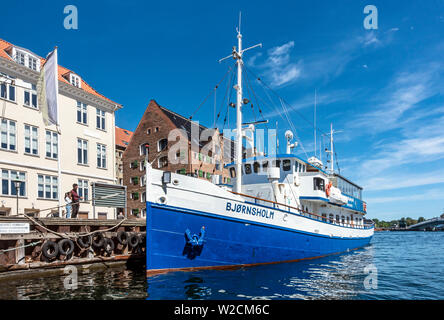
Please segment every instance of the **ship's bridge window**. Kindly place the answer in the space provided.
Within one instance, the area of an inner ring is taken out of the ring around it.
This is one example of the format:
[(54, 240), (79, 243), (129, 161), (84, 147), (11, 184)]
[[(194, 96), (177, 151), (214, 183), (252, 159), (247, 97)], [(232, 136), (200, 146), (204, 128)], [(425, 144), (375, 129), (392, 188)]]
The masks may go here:
[(318, 177), (314, 177), (316, 178), (313, 178), (314, 186), (314, 190), (326, 191), (325, 190), (325, 184), (324, 179)]
[(260, 168), (260, 166), (259, 162), (255, 162), (254, 161), (253, 166), (254, 173), (258, 173)]
[(295, 172), (300, 172), (301, 168), (301, 166), (299, 162), (297, 161), (295, 161)]
[(340, 219), (339, 215), (336, 215), (336, 220), (339, 224), (340, 221)]
[(236, 178), (236, 169), (233, 167), (231, 167), (230, 170), (230, 174), (231, 178)]
[(287, 160), (283, 160), (283, 166), (282, 166), (284, 171), (290, 171), (291, 167), (291, 160), (285, 159)]
[(251, 174), (252, 171), (251, 164), (245, 164), (244, 166), (245, 170), (244, 170), (246, 174)]
[(269, 164), (268, 161), (264, 161), (262, 164), (263, 171), (266, 172)]
[(281, 160), (273, 160), (272, 164), (274, 168), (275, 167), (280, 168), (280, 166)]

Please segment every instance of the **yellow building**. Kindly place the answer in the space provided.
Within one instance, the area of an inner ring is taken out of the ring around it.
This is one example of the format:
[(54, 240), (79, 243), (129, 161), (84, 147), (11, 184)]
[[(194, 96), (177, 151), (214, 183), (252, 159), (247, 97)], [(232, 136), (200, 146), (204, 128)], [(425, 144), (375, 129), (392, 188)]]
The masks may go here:
[[(101, 95), (86, 83), (81, 76), (66, 68), (58, 66), (60, 127), (61, 133), (58, 140), (56, 125), (45, 126), (37, 102), (36, 84), (44, 59), (26, 49), (14, 45), (0, 39), (0, 170), (1, 174), (0, 197), (0, 215), (15, 215), (17, 211), (17, 195), (14, 181), (20, 181), (18, 213), (57, 207), (59, 198), (63, 199), (65, 193), (71, 190), (74, 183), (78, 183), (80, 196), (90, 200), (92, 192), (91, 183), (96, 182), (116, 184), (115, 155), (115, 111), (123, 107)], [(116, 218), (116, 209), (95, 207), (95, 218)], [(79, 218), (93, 218), (93, 209), (91, 201), (80, 204)], [(57, 177), (59, 156), (61, 164), (61, 176)], [(39, 216), (46, 216), (50, 211), (39, 212)], [(58, 190), (58, 178), (61, 183), (61, 190)]]

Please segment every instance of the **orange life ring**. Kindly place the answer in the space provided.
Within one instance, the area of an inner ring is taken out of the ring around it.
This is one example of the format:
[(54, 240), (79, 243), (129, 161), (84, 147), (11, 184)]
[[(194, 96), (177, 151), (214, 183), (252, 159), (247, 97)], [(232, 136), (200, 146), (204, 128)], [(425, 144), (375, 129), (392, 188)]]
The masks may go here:
[(364, 201), (363, 206), (364, 212), (368, 211), (367, 210), (367, 206), (365, 202)]
[(330, 181), (328, 185), (327, 184), (326, 193), (327, 197), (331, 196), (330, 195), (330, 190), (332, 186), (332, 182)]

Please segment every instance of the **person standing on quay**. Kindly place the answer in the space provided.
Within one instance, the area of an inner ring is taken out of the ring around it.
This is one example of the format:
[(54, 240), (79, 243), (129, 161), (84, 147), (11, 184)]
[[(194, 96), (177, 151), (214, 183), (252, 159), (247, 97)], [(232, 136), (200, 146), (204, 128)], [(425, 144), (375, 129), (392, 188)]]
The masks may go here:
[(71, 197), (71, 192), (66, 192), (68, 193), (65, 193), (66, 212), (66, 218), (70, 218), (71, 214), (72, 205), (71, 207), (72, 200)]
[(73, 189), (71, 190), (72, 202), (72, 218), (77, 218), (77, 217), (79, 210), (79, 201), (84, 198), (78, 195), (77, 189), (78, 191), (78, 186), (77, 184), (73, 184)]

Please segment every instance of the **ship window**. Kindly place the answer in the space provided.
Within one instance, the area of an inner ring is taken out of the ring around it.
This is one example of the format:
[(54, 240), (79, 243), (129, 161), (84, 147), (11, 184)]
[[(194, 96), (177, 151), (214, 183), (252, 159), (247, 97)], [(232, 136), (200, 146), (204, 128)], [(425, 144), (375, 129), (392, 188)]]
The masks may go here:
[(341, 223), (344, 224), (345, 222), (345, 217), (343, 216), (341, 216)]
[(253, 165), (253, 167), (254, 173), (258, 173), (259, 172), (260, 164), (258, 162), (254, 162)]
[(235, 178), (236, 176), (236, 171), (234, 167), (230, 168), (230, 174), (231, 178)]
[(286, 171), (290, 171), (291, 167), (291, 160), (283, 160), (283, 170)]
[(324, 179), (318, 177), (314, 177), (316, 178), (313, 178), (314, 186), (314, 190), (326, 191), (325, 190)]
[(245, 173), (247, 174), (251, 174), (252, 171), (251, 164), (246, 164), (244, 165), (245, 169)]
[(273, 167), (281, 168), (280, 167), (281, 160), (273, 160)]
[(267, 171), (268, 165), (268, 161), (265, 161), (262, 163), (263, 171)]
[(326, 216), (326, 215), (324, 212), (322, 215), (322, 221), (325, 222), (327, 221)]
[(297, 161), (295, 161), (295, 172), (299, 172), (299, 162)]
[(340, 221), (340, 219), (339, 215), (336, 215), (336, 220), (339, 224)]

